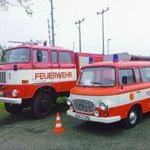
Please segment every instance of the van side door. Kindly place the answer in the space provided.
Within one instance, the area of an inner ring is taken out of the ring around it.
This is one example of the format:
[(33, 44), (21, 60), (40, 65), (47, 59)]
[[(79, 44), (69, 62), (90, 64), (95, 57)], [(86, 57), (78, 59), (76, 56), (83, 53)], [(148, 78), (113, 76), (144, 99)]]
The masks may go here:
[[(135, 101), (136, 99), (135, 95), (137, 94), (135, 93), (137, 88), (136, 85), (134, 73), (134, 69), (132, 68), (121, 68), (119, 69), (118, 70), (118, 77), (119, 81), (118, 90), (118, 101), (120, 106), (129, 106), (127, 105)], [(126, 116), (128, 112), (126, 107), (121, 107), (123, 108), (119, 111)]]

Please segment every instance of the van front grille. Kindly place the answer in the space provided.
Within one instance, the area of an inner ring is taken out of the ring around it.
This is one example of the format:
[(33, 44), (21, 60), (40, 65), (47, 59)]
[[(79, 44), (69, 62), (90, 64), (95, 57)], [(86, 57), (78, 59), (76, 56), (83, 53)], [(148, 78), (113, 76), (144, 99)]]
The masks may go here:
[(76, 111), (82, 112), (85, 113), (93, 113), (95, 109), (94, 103), (90, 101), (86, 100), (79, 99), (75, 99), (71, 102), (73, 102), (73, 105)]

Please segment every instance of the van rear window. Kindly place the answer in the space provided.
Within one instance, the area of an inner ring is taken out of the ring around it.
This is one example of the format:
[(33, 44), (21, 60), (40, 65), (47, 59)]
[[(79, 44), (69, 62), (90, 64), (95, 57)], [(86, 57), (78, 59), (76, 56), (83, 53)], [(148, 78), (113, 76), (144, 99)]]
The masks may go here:
[(143, 68), (139, 69), (141, 70), (142, 81), (145, 82), (150, 82), (150, 68)]

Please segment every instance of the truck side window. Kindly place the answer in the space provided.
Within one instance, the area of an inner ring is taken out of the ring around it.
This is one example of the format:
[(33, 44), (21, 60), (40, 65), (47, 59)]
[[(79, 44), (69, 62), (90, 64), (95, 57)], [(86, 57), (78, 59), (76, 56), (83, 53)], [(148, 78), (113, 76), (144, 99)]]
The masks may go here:
[(39, 50), (35, 50), (34, 49), (33, 56), (33, 61), (36, 62), (40, 62), (44, 63), (48, 62), (48, 52), (44, 50), (40, 50), (41, 51), (41, 55), (42, 59), (40, 60), (37, 59), (37, 56), (39, 52)]
[(59, 55), (59, 59), (60, 63), (68, 63), (68, 64), (72, 62), (71, 59), (71, 53), (67, 52), (60, 52)]
[(58, 63), (58, 55), (56, 51), (52, 51), (51, 53), (51, 57), (52, 63)]
[(139, 69), (141, 70), (142, 81), (145, 82), (150, 82), (150, 68), (143, 68)]
[(134, 78), (133, 69), (120, 69), (119, 72), (119, 84), (122, 85), (129, 84), (133, 84), (135, 82)]
[(141, 82), (140, 70), (137, 68), (133, 71), (135, 71), (136, 82), (139, 82), (137, 83)]

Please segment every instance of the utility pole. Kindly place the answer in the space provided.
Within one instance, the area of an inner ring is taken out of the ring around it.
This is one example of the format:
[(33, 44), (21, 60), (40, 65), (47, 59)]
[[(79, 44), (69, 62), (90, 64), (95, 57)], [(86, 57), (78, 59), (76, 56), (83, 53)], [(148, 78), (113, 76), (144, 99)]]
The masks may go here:
[(49, 19), (47, 19), (48, 27), (48, 37), (49, 45), (51, 45), (51, 41), (50, 28), (50, 24)]
[(111, 40), (112, 39), (107, 39), (107, 53), (109, 56), (109, 43)]
[(104, 13), (108, 11), (109, 9), (109, 7), (106, 7), (108, 8), (104, 10), (103, 8), (101, 12), (97, 12), (97, 15), (100, 15), (101, 13), (102, 17), (102, 48), (103, 52), (102, 53), (104, 56), (105, 52), (105, 48), (104, 35)]
[(86, 19), (83, 18), (82, 20), (77, 20), (79, 21), (75, 22), (75, 24), (80, 26), (78, 26), (79, 32), (79, 51), (81, 54), (81, 23)]
[(54, 19), (53, 8), (54, 10), (53, 4), (53, 0), (50, 0), (51, 4), (51, 24), (52, 34), (51, 38), (52, 36), (52, 46), (55, 46), (55, 37), (54, 24)]

